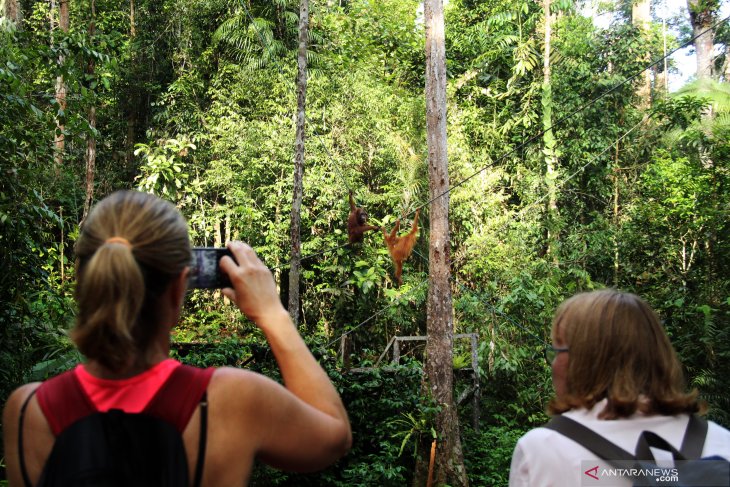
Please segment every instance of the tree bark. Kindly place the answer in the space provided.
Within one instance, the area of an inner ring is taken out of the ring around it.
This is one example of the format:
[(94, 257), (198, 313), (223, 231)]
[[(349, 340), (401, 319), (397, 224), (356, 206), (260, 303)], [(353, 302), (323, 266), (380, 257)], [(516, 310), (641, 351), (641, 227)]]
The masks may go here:
[(713, 74), (713, 55), (714, 33), (711, 29), (716, 15), (718, 7), (717, 2), (713, 1), (693, 0), (687, 0), (693, 37), (697, 37), (694, 41), (694, 45), (696, 56), (697, 68), (696, 75), (697, 79), (704, 79), (711, 78)]
[(309, 20), (308, 7), (308, 0), (300, 0), (299, 36), (298, 51), (296, 140), (295, 145), (295, 162), (290, 234), (292, 247), (289, 277), (289, 292), (288, 309), (295, 326), (299, 321), (299, 292), (301, 261), (301, 238), (300, 233), (302, 193), (305, 150), (305, 131), (306, 119), (305, 115), (307, 78), (307, 62), (306, 55)]
[[(125, 147), (124, 146), (126, 167), (133, 167), (134, 157), (134, 146), (136, 142), (136, 131), (137, 113), (140, 102), (141, 103), (139, 94), (133, 89), (130, 97), (127, 102)], [(129, 17), (130, 27), (130, 38), (134, 39), (136, 35), (135, 4), (134, 0), (130, 0), (130, 13)], [(132, 56), (131, 63), (133, 65), (138, 61), (135, 48), (132, 48), (131, 55)]]
[[(86, 164), (86, 192), (82, 220), (84, 221), (90, 210), (93, 202), (94, 192), (95, 167), (96, 151), (96, 140), (94, 131), (96, 130), (96, 109), (93, 101), (88, 113), (88, 119), (90, 128), (92, 132), (87, 135)], [(95, 31), (95, 0), (90, 0), (90, 13), (91, 17), (89, 23), (88, 32), (91, 46), (93, 46)], [(95, 69), (95, 65), (94, 58), (92, 57), (88, 60), (86, 73), (93, 76)]]
[(546, 182), (548, 195), (547, 208), (547, 253), (556, 264), (558, 259), (557, 251), (559, 234), (557, 196), (556, 184), (557, 172), (556, 142), (552, 128), (552, 110), (553, 106), (551, 84), (551, 66), (550, 61), (553, 17), (551, 13), (551, 0), (543, 0), (544, 30), (543, 75), (542, 97), (543, 117), (543, 147), (545, 159)]
[(436, 418), (436, 429), (438, 436), (433, 468), (435, 485), (447, 484), (461, 486), (468, 485), (463, 459), (458, 418), (453, 395), (453, 314), (450, 281), (450, 242), (448, 217), (449, 207), (449, 184), (447, 149), (446, 105), (446, 74), (443, 0), (426, 0), (425, 5), (426, 47), (426, 102), (427, 136), (429, 170), (430, 208), (429, 285), (427, 309), (427, 328), (426, 373), (430, 393), (441, 409)]
[(129, 17), (130, 21), (130, 34), (131, 38), (136, 36), (135, 15), (135, 4), (134, 0), (130, 0), (130, 13)]
[[(54, 141), (55, 149), (54, 159), (57, 166), (61, 166), (63, 162), (65, 147), (65, 126), (61, 118), (56, 117), (56, 132)], [(67, 88), (63, 76), (59, 75), (56, 81), (55, 97), (58, 104), (58, 111), (63, 113), (64, 115), (67, 107)], [(59, 23), (58, 27), (65, 33), (69, 32), (70, 23), (69, 14), (69, 0), (59, 0)], [(61, 54), (58, 59), (59, 66), (63, 65), (65, 61), (65, 56)]]
[(620, 169), (619, 165), (620, 143), (617, 141), (614, 154), (614, 166), (612, 170), (613, 176), (614, 191), (613, 200), (613, 223), (614, 227), (613, 236), (613, 249), (614, 253), (613, 274), (613, 286), (618, 289), (619, 285), (620, 255), (618, 235), (620, 221), (619, 206), (620, 190), (619, 183)]
[[(643, 39), (647, 38), (651, 20), (650, 7), (650, 0), (639, 0), (632, 4), (632, 25), (641, 31)], [(638, 106), (641, 108), (648, 108), (651, 104), (651, 100), (652, 70), (647, 69), (643, 73), (638, 87), (636, 92), (638, 100)], [(643, 57), (648, 66), (651, 59), (648, 50)]]
[(0, 4), (3, 4), (2, 15), (8, 20), (12, 22), (17, 28), (21, 28), (22, 18), (22, 10), (19, 4), (18, 0), (4, 0), (4, 4), (0, 0)]

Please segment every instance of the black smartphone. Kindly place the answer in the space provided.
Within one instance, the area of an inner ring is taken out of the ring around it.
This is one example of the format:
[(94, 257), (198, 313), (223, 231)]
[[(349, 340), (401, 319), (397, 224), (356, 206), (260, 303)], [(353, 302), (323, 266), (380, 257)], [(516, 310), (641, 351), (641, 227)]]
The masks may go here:
[(233, 258), (231, 251), (227, 248), (201, 247), (195, 247), (191, 249), (192, 251), (192, 259), (188, 281), (188, 289), (218, 289), (231, 286), (230, 278), (221, 270), (219, 264), (220, 260), (223, 256), (227, 255)]

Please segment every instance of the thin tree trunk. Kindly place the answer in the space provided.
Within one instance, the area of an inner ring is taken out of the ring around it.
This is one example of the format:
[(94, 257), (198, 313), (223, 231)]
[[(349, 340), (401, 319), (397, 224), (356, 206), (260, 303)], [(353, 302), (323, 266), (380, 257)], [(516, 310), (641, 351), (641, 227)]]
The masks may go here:
[(613, 202), (613, 223), (614, 227), (613, 236), (614, 263), (613, 276), (613, 283), (614, 287), (618, 287), (620, 263), (620, 257), (618, 236), (619, 222), (619, 198), (620, 194), (619, 187), (619, 177), (620, 173), (619, 162), (619, 141), (616, 144), (614, 159), (613, 176), (614, 189)]
[[(641, 31), (643, 39), (647, 38), (651, 20), (650, 9), (650, 0), (638, 0), (632, 4), (632, 25)], [(645, 70), (642, 75), (641, 82), (637, 90), (638, 106), (641, 108), (648, 108), (651, 104), (651, 98), (652, 70)], [(650, 63), (650, 54), (647, 50), (643, 57), (647, 65)]]
[[(94, 193), (95, 166), (96, 152), (96, 140), (94, 132), (96, 128), (96, 109), (93, 103), (88, 112), (88, 117), (90, 128), (92, 132), (87, 136), (86, 163), (86, 193), (82, 221), (84, 221), (90, 210), (93, 201)], [(90, 10), (91, 18), (89, 23), (88, 32), (91, 46), (93, 46), (95, 31), (95, 0), (90, 0)], [(92, 56), (88, 61), (86, 73), (93, 76), (95, 71), (95, 64), (94, 59)]]
[(134, 0), (130, 0), (130, 33), (131, 37), (135, 37), (136, 36), (135, 15), (135, 4)]
[(453, 393), (453, 314), (450, 281), (450, 241), (448, 216), (449, 210), (449, 184), (447, 149), (445, 35), (443, 0), (426, 0), (425, 5), (426, 39), (426, 107), (430, 197), (432, 201), (430, 207), (429, 285), (427, 310), (427, 348), (426, 373), (430, 393), (441, 408), (436, 418), (436, 430), (438, 435), (434, 465), (434, 479), (437, 486), (446, 484), (458, 486), (468, 485), (460, 438), (460, 430)]
[(300, 230), (301, 220), (302, 186), (305, 152), (305, 127), (306, 119), (305, 115), (307, 78), (307, 62), (306, 55), (309, 20), (308, 5), (308, 0), (300, 0), (299, 38), (298, 53), (297, 98), (297, 108), (295, 158), (293, 193), (291, 216), (291, 227), (290, 232), (292, 249), (289, 276), (289, 292), (288, 309), (294, 323), (299, 324), (299, 292), (301, 261), (301, 241)]
[[(55, 149), (54, 159), (57, 166), (61, 166), (63, 162), (65, 147), (65, 126), (61, 118), (57, 118), (56, 120)], [(55, 95), (59, 111), (65, 113), (67, 106), (67, 88), (62, 75), (57, 77)], [(69, 14), (69, 0), (59, 0), (59, 27), (64, 33), (68, 33), (70, 25)], [(59, 66), (63, 65), (65, 61), (65, 56), (59, 55), (58, 62)]]
[[(136, 140), (136, 126), (138, 106), (140, 102), (138, 93), (134, 90), (128, 102), (128, 112), (126, 118), (126, 122), (125, 155), (125, 161), (127, 168), (132, 167), (134, 158), (134, 147)], [(136, 36), (135, 4), (134, 0), (130, 0), (130, 14), (129, 18), (130, 26), (130, 36), (133, 40)], [(136, 60), (136, 53), (134, 47), (131, 52), (132, 60), (132, 65), (134, 65)]]
[(542, 92), (543, 124), (544, 133), (543, 138), (546, 174), (546, 182), (548, 194), (547, 209), (547, 252), (556, 264), (558, 260), (557, 250), (559, 233), (556, 181), (557, 158), (555, 152), (556, 142), (552, 128), (552, 108), (551, 63), (550, 65), (552, 27), (551, 0), (543, 0), (544, 29), (543, 80)]
[(663, 13), (662, 22), (663, 53), (663, 75), (662, 79), (664, 88), (664, 92), (665, 96), (669, 94), (668, 79), (669, 81), (668, 72), (668, 67), (667, 44), (666, 14), (667, 13)]
[[(694, 40), (694, 44), (696, 56), (697, 68), (696, 75), (697, 79), (702, 79), (711, 78), (713, 73), (713, 55), (714, 33), (711, 29), (716, 13), (710, 3), (699, 0), (687, 0), (693, 37), (699, 36)], [(699, 35), (706, 31), (703, 35)]]

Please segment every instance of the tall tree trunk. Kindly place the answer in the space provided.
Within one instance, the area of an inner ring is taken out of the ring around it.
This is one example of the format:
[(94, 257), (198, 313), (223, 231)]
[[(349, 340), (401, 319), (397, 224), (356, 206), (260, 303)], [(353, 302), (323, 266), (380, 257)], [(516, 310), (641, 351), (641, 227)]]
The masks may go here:
[[(668, 72), (667, 40), (666, 15), (666, 10), (662, 16), (662, 28), (663, 50), (663, 69), (661, 81), (664, 89), (664, 96), (668, 95), (669, 91), (668, 83), (669, 79)], [(657, 86), (659, 83), (657, 81)]]
[[(93, 202), (94, 192), (95, 165), (96, 153), (96, 140), (94, 131), (96, 130), (96, 109), (94, 105), (94, 100), (88, 111), (88, 117), (91, 133), (87, 135), (86, 164), (86, 193), (82, 221), (84, 221), (89, 212)], [(95, 0), (90, 0), (90, 18), (88, 30), (90, 46), (93, 48), (94, 43), (95, 29)], [(95, 69), (95, 62), (93, 57), (89, 57), (86, 72), (90, 77), (94, 75)]]
[(557, 263), (558, 256), (557, 251), (559, 234), (558, 221), (557, 192), (556, 188), (557, 168), (556, 142), (552, 128), (553, 123), (552, 116), (553, 100), (552, 102), (551, 69), (550, 60), (553, 16), (551, 12), (551, 0), (543, 0), (544, 30), (543, 75), (542, 97), (543, 117), (543, 147), (545, 159), (546, 181), (548, 195), (547, 206), (547, 254)]
[(437, 445), (433, 468), (435, 484), (463, 486), (468, 485), (461, 444), (459, 423), (453, 393), (453, 314), (450, 281), (450, 241), (448, 216), (449, 210), (449, 183), (447, 150), (445, 41), (443, 0), (425, 0), (426, 49), (426, 107), (430, 197), (432, 201), (430, 208), (429, 285), (427, 309), (427, 347), (426, 374), (432, 396), (442, 409), (436, 417)]
[(702, 79), (711, 78), (713, 73), (713, 55), (714, 33), (711, 29), (717, 12), (718, 6), (716, 1), (694, 0), (687, 0), (693, 37), (697, 37), (694, 41), (694, 45), (696, 56), (697, 68), (696, 75), (697, 79)]
[[(54, 143), (55, 145), (55, 154), (54, 159), (57, 166), (61, 166), (63, 162), (65, 147), (65, 126), (61, 118), (56, 118), (56, 131)], [(56, 82), (55, 96), (58, 104), (58, 110), (63, 113), (64, 118), (67, 105), (67, 88), (62, 75), (58, 75)], [(65, 33), (69, 32), (70, 25), (69, 12), (69, 0), (59, 0), (59, 23), (58, 27)], [(63, 65), (66, 57), (61, 54), (58, 59), (59, 66)]]
[[(132, 167), (134, 158), (134, 147), (136, 140), (136, 130), (137, 112), (140, 101), (140, 97), (135, 89), (127, 102), (128, 110), (126, 117), (125, 159), (126, 167), (128, 168)], [(133, 40), (136, 36), (135, 1), (130, 0), (130, 13), (129, 17), (130, 27), (130, 38)], [(133, 46), (131, 54), (131, 65), (134, 66), (136, 59), (136, 52)]]
[(308, 7), (308, 0), (300, 0), (299, 36), (298, 51), (296, 140), (295, 147), (295, 161), (290, 235), (291, 239), (291, 256), (289, 278), (289, 292), (288, 309), (294, 323), (298, 325), (299, 317), (299, 291), (301, 260), (301, 238), (300, 233), (302, 196), (303, 190), (302, 186), (305, 152), (305, 129), (306, 119), (305, 115), (307, 78), (307, 62), (306, 55), (309, 20)]
[(17, 28), (21, 28), (22, 18), (22, 10), (18, 0), (5, 0), (0, 2), (3, 6), (0, 9), (0, 13), (8, 20), (14, 23)]
[(613, 223), (614, 227), (613, 234), (613, 249), (614, 253), (613, 276), (613, 286), (618, 289), (619, 283), (620, 257), (618, 234), (620, 221), (619, 208), (620, 189), (619, 184), (620, 169), (619, 165), (620, 143), (617, 140), (614, 155), (614, 165), (612, 170), (613, 176), (614, 191), (613, 200)]
[[(632, 25), (641, 31), (642, 38), (647, 39), (651, 20), (650, 7), (650, 0), (637, 0), (632, 5)], [(638, 106), (641, 108), (648, 108), (651, 104), (651, 98), (652, 70), (647, 69), (642, 74), (641, 80), (636, 92), (638, 100)], [(643, 56), (643, 59), (648, 66), (651, 59), (648, 49)]]
[(131, 38), (136, 36), (135, 15), (135, 2), (134, 0), (130, 0), (130, 13), (129, 17), (130, 21), (130, 34)]

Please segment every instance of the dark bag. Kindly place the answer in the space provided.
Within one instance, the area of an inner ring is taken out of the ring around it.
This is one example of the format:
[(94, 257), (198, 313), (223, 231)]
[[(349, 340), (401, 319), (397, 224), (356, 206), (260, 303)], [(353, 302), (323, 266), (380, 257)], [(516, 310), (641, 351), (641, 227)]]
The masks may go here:
[[(170, 377), (142, 412), (133, 414), (114, 409), (107, 412), (97, 412), (85, 394), (73, 371), (67, 372), (47, 381), (36, 390), (38, 401), (56, 437), (55, 443), (42, 472), (38, 486), (49, 487), (189, 487), (188, 462), (181, 434), (199, 403), (201, 407), (200, 435), (194, 486), (201, 483), (206, 443), (207, 413), (206, 388), (214, 369), (203, 370), (182, 365), (175, 368)], [(20, 466), (26, 487), (30, 487), (23, 454), (22, 434), (19, 435)], [(30, 396), (21, 409), (20, 428), (21, 433), (24, 412)]]
[[(631, 476), (634, 486), (711, 487), (730, 487), (730, 462), (718, 456), (700, 458), (704, 445), (708, 426), (706, 421), (692, 414), (690, 419), (679, 451), (657, 434), (649, 431), (642, 431), (637, 442), (636, 453), (632, 455), (587, 427), (565, 416), (555, 416), (544, 426), (562, 434), (583, 446), (600, 458), (627, 472), (633, 469), (637, 474)], [(671, 452), (674, 460), (674, 468), (659, 467), (650, 448), (656, 448)]]

